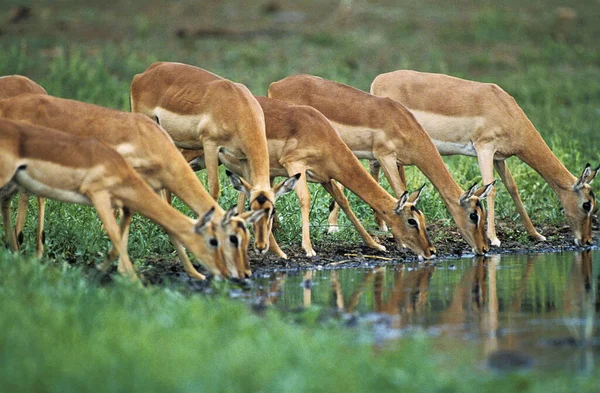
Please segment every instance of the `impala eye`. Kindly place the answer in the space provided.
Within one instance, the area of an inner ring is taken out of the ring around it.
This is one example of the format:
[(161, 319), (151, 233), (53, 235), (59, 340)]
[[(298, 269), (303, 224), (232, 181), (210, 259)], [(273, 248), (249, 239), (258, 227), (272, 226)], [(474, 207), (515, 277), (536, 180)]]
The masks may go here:
[(585, 202), (584, 202), (582, 206), (583, 208), (586, 212), (590, 212), (591, 208), (591, 202), (587, 201)]
[(407, 220), (408, 224), (413, 227), (417, 227), (418, 225), (417, 221), (416, 220), (411, 218)]
[(470, 218), (473, 222), (477, 222), (478, 220), (478, 216), (476, 212), (471, 212), (469, 218), (470, 216)]
[(215, 238), (211, 238), (209, 242), (211, 246), (216, 247), (218, 247), (219, 243), (217, 239)]
[(229, 239), (231, 243), (235, 245), (236, 246), (238, 245), (239, 241), (238, 242), (238, 237), (234, 235), (230, 235)]

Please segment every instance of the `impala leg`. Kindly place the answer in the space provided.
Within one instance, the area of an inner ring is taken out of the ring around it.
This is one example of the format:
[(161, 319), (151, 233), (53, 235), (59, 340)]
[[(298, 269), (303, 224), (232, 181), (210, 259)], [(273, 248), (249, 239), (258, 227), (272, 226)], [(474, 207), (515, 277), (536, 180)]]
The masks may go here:
[(516, 184), (505, 161), (503, 160), (495, 160), (494, 165), (515, 204), (524, 226), (529, 235), (540, 241), (545, 241), (546, 237), (542, 235), (536, 230), (527, 213), (518, 192), (518, 189)]
[(128, 277), (133, 281), (137, 281), (138, 277), (131, 261), (127, 253), (127, 248), (123, 249), (119, 226), (117, 223), (112, 211), (110, 196), (107, 192), (99, 192), (87, 195), (94, 206), (101, 221), (120, 258), (118, 271), (123, 275)]
[(177, 240), (175, 236), (168, 234), (169, 238), (175, 249), (178, 255), (179, 259), (183, 265), (185, 271), (189, 277), (199, 280), (205, 280), (206, 278), (205, 276), (197, 271), (191, 262), (183, 245)]
[(29, 204), (29, 194), (25, 192), (21, 191), (19, 194), (19, 199), (17, 215), (15, 229), (17, 244), (19, 247), (23, 242), (23, 234), (22, 232), (25, 224), (27, 212)]
[[(169, 238), (175, 249), (177, 253), (178, 257), (182, 264), (186, 273), (187, 273), (189, 277), (199, 280), (204, 280), (207, 278), (205, 276), (197, 271), (191, 262), (183, 245), (172, 235), (168, 234)], [(172, 205), (172, 197), (173, 193), (167, 189), (163, 189), (160, 193), (163, 200), (166, 200), (169, 205)], [(129, 226), (128, 224), (127, 231), (128, 236), (128, 230)], [(123, 225), (123, 220), (121, 222)], [(131, 221), (131, 218), (128, 220)]]
[(36, 258), (40, 259), (42, 256), (44, 251), (45, 235), (44, 228), (45, 210), (45, 206), (46, 198), (42, 197), (38, 197), (38, 223), (36, 237)]
[[(369, 171), (371, 175), (375, 180), (375, 181), (379, 183), (379, 177), (381, 166), (378, 160), (369, 160)], [(380, 231), (388, 231), (388, 228), (384, 220), (374, 211), (374, 219)]]
[[(112, 217), (116, 219), (117, 212), (120, 211), (120, 222), (119, 227), (121, 243), (121, 249), (128, 249), (128, 240), (129, 230), (132, 220), (133, 212), (132, 214), (131, 210), (125, 207), (121, 209), (114, 209)], [(120, 256), (118, 249), (113, 245), (109, 251), (106, 259), (102, 263), (98, 265), (98, 269), (104, 272), (107, 271), (112, 264), (115, 259)], [(122, 263), (119, 261), (119, 265)]]
[[(329, 228), (328, 229), (328, 233), (335, 233), (339, 232), (338, 220), (339, 218), (339, 205), (333, 200), (330, 205), (330, 213), (328, 217)], [(342, 193), (344, 188), (344, 187), (341, 183), (333, 182), (339, 188)]]
[(11, 219), (10, 214), (11, 196), (6, 198), (0, 201), (2, 214), (3, 224), (5, 236), (5, 241), (8, 247), (14, 252), (18, 251), (18, 247), (15, 236), (15, 232), (12, 227)]
[[(483, 182), (484, 184), (488, 184), (494, 181), (494, 159), (495, 151), (490, 149), (477, 150), (477, 157)], [(501, 243), (496, 234), (495, 225), (494, 203), (496, 192), (496, 187), (495, 184), (487, 197), (487, 235), (492, 246), (500, 246)]]
[(344, 211), (363, 239), (367, 246), (380, 251), (384, 251), (386, 250), (384, 246), (377, 243), (368, 233), (362, 225), (351, 209), (348, 200), (331, 179), (329, 182), (321, 183), (323, 186), (332, 196)]
[(387, 155), (385, 156), (376, 156), (391, 187), (396, 196), (402, 195), (406, 191), (405, 182), (402, 178), (398, 167), (396, 157), (393, 155)]
[(219, 163), (218, 152), (218, 148), (215, 144), (208, 142), (204, 142), (204, 152), (205, 162), (208, 180), (209, 190), (211, 197), (217, 201), (219, 197), (220, 191), (219, 177), (218, 170)]
[(237, 208), (238, 214), (240, 214), (245, 211), (245, 206), (246, 198), (247, 198), (245, 193), (240, 192), (239, 194), (238, 192), (238, 197)]
[(270, 233), (269, 242), (269, 250), (279, 257), (283, 259), (288, 259), (287, 254), (281, 250), (281, 249), (276, 240), (272, 232)]
[(400, 178), (400, 182), (402, 183), (404, 189), (406, 189), (406, 175), (404, 167), (404, 165), (398, 164), (397, 167)]
[(300, 204), (302, 224), (302, 246), (306, 253), (307, 258), (308, 257), (316, 256), (316, 253), (312, 246), (310, 238), (309, 220), (310, 204), (310, 195), (306, 175), (306, 168), (301, 165), (291, 165), (285, 167), (289, 175), (298, 173), (302, 173), (297, 183), (295, 189)]

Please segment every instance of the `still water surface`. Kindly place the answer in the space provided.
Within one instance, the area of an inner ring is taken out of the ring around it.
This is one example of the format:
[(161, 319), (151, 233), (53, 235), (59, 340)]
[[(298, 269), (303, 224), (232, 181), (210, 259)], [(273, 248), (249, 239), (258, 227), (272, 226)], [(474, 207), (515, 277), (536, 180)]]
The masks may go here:
[(342, 318), (351, 326), (368, 326), (376, 341), (385, 343), (416, 332), (430, 336), (437, 345), (459, 346), (467, 344), (477, 348), (477, 358), (502, 368), (505, 363), (545, 369), (566, 368), (590, 373), (600, 362), (600, 311), (599, 288), (600, 250), (519, 255), (496, 255), (440, 261), (430, 265), (420, 264), (397, 264), (379, 268), (320, 270), (296, 272), (277, 272), (257, 278), (252, 295), (252, 301), (271, 305), (286, 310), (316, 307), (341, 311)]

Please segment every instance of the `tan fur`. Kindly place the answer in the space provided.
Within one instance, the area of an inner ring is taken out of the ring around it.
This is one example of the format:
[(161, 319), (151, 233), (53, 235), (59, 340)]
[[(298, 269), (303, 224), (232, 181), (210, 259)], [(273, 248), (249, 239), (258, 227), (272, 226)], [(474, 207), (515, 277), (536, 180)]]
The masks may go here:
[[(209, 195), (174, 145), (170, 137), (161, 127), (145, 116), (115, 110), (77, 101), (42, 95), (23, 95), (7, 100), (0, 101), (0, 117), (24, 121), (57, 129), (78, 136), (93, 137), (116, 149), (148, 183), (156, 191), (165, 188), (175, 194), (198, 214), (203, 214), (212, 208), (216, 209), (214, 221), (217, 227), (220, 248), (218, 253), (224, 253), (223, 257), (229, 266), (237, 265), (240, 269), (231, 272), (234, 276), (251, 274), (244, 271), (243, 266), (247, 251), (240, 248), (238, 244), (230, 244), (229, 240), (230, 235), (238, 235), (239, 229), (237, 223), (244, 221), (237, 217), (233, 218), (225, 226), (221, 221), (225, 213)], [(204, 276), (197, 272), (176, 240), (172, 239), (187, 273), (192, 277), (200, 279)], [(123, 231), (128, 230), (126, 222)]]
[[(19, 75), (0, 76), (0, 99), (11, 98), (21, 94), (47, 94), (45, 89), (41, 86), (27, 77)], [(10, 235), (8, 241), (15, 244), (10, 244), (11, 248), (15, 252), (18, 248), (17, 240), (22, 233), (23, 228), (25, 223), (26, 213), (28, 207), (29, 199), (27, 194), (21, 192), (19, 196), (19, 206), (15, 228), (15, 236)], [(43, 240), (43, 229), (44, 223), (43, 219), (45, 202), (43, 197), (38, 197), (38, 216), (42, 218), (38, 220), (38, 224), (36, 240), (36, 258), (41, 258), (44, 249)]]
[(48, 128), (0, 118), (0, 189), (13, 182), (30, 192), (68, 202), (75, 202), (94, 205), (119, 257), (119, 272), (136, 280), (137, 276), (127, 253), (126, 243), (122, 241), (118, 226), (112, 214), (112, 208), (125, 208), (137, 211), (165, 228), (168, 233), (174, 236), (186, 246), (213, 274), (220, 275), (224, 272), (219, 267), (223, 262), (210, 258), (214, 254), (208, 241), (214, 237), (214, 224), (202, 229), (203, 235), (197, 233), (194, 222), (168, 205), (158, 197), (120, 155), (111, 148), (92, 138), (79, 137)]
[[(374, 241), (354, 215), (346, 198), (331, 181), (336, 180), (349, 188), (381, 215), (391, 228), (392, 232), (400, 244), (400, 240), (409, 246), (417, 255), (429, 258), (433, 256), (435, 250), (428, 238), (423, 214), (410, 201), (403, 205), (400, 215), (394, 211), (397, 201), (372, 179), (362, 165), (344, 143), (330, 123), (320, 112), (309, 106), (290, 105), (282, 101), (263, 97), (256, 97), (262, 108), (265, 118), (271, 176), (288, 176), (300, 172), (300, 177), (295, 188), (301, 206), (302, 226), (302, 244), (307, 256), (316, 256), (310, 240), (309, 221), (310, 195), (306, 181), (320, 183), (342, 207), (368, 246), (380, 250), (386, 249)], [(229, 169), (235, 172), (240, 172), (240, 161), (233, 155), (224, 153), (220, 155), (222, 163)], [(418, 228), (412, 227), (407, 223), (410, 218), (418, 222)], [(193, 157), (188, 153), (188, 159)]]
[[(576, 244), (591, 245), (591, 216), (596, 204), (589, 184), (596, 174), (593, 170), (579, 187), (574, 187), (576, 180), (555, 156), (514, 99), (497, 85), (466, 80), (444, 75), (400, 70), (377, 76), (370, 87), (373, 94), (397, 100), (413, 112), (434, 141), (445, 143), (459, 140), (469, 143), (472, 147), (478, 159), (484, 182), (490, 182), (493, 178), (494, 166), (500, 175), (516, 205), (528, 234), (540, 240), (546, 240), (534, 227), (520, 199), (516, 185), (504, 160), (514, 155), (520, 158), (540, 174), (555, 192), (564, 207), (568, 222), (575, 236)], [(500, 244), (495, 232), (493, 203), (495, 194), (494, 189), (488, 197), (488, 235), (494, 245)], [(585, 202), (592, 204), (591, 210), (585, 211), (582, 207)], [(442, 116), (448, 121), (427, 121)], [(460, 121), (464, 125), (459, 129), (451, 125)], [(475, 122), (465, 122), (465, 119), (480, 119)], [(441, 154), (453, 154), (442, 149)]]
[[(372, 158), (379, 161), (390, 184), (397, 196), (405, 192), (406, 188), (403, 172), (398, 170), (399, 165), (416, 165), (429, 179), (438, 190), (464, 238), (478, 255), (488, 251), (488, 242), (483, 225), (478, 224), (480, 217), (485, 218), (485, 211), (479, 202), (478, 195), (484, 194), (492, 187), (486, 186), (476, 192), (464, 192), (456, 183), (450, 174), (431, 139), (408, 110), (396, 101), (386, 98), (377, 97), (349, 86), (310, 75), (295, 75), (271, 84), (268, 93), (269, 97), (280, 99), (291, 103), (309, 105), (320, 111), (335, 126), (343, 140), (355, 155)], [(473, 213), (478, 217), (474, 222), (470, 217)], [(330, 217), (330, 222), (336, 221)]]
[[(182, 63), (158, 62), (149, 66), (143, 73), (134, 76), (131, 87), (131, 108), (133, 112), (143, 113), (161, 124), (172, 137), (176, 145), (181, 148), (201, 150), (207, 172), (211, 197), (218, 199), (220, 189), (218, 177), (218, 153), (221, 148), (242, 160), (242, 174), (252, 186), (250, 200), (263, 196), (268, 200), (262, 204), (254, 204), (252, 208), (273, 210), (274, 194), (269, 183), (269, 173), (268, 156), (263, 113), (258, 104), (250, 92), (244, 85), (227, 80), (205, 70)], [(264, 253), (269, 247), (270, 214), (255, 224), (255, 248)]]
[(6, 76), (0, 77), (0, 99), (10, 98), (22, 94), (30, 93), (39, 94), (46, 94), (46, 90), (44, 88), (25, 76), (17, 75)]

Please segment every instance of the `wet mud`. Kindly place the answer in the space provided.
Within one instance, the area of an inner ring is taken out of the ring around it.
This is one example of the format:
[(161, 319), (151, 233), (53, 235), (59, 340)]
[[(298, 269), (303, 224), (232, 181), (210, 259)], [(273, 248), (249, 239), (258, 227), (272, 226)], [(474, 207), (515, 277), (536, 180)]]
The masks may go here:
[[(367, 268), (418, 261), (417, 255), (406, 249), (398, 249), (391, 233), (379, 233), (372, 234), (378, 242), (386, 246), (387, 252), (376, 251), (361, 243), (350, 243), (330, 240), (326, 237), (313, 245), (317, 253), (317, 257), (306, 257), (299, 240), (296, 244), (281, 247), (288, 256), (287, 260), (282, 259), (269, 252), (265, 254), (258, 254), (250, 249), (250, 261), (254, 274), (261, 275), (279, 271), (293, 271), (317, 269)], [(573, 237), (568, 226), (541, 225), (537, 228), (547, 239), (544, 243), (531, 239), (517, 224), (506, 222), (497, 222), (497, 234), (502, 243), (500, 247), (492, 247), (490, 254), (556, 252), (578, 249), (573, 242)], [(189, 280), (182, 267), (174, 256), (167, 259), (157, 258), (148, 258), (144, 266), (138, 270), (147, 284), (159, 284), (166, 281), (186, 281), (196, 290), (209, 290), (210, 286), (195, 280)], [(467, 244), (462, 238), (455, 227), (442, 226), (440, 222), (428, 225), (429, 233), (433, 234), (432, 241), (437, 249), (436, 258), (429, 263), (439, 263), (445, 260), (473, 255)], [(597, 244), (599, 236), (598, 222), (594, 221), (593, 231)], [(205, 273), (200, 265), (195, 265), (199, 271)]]

